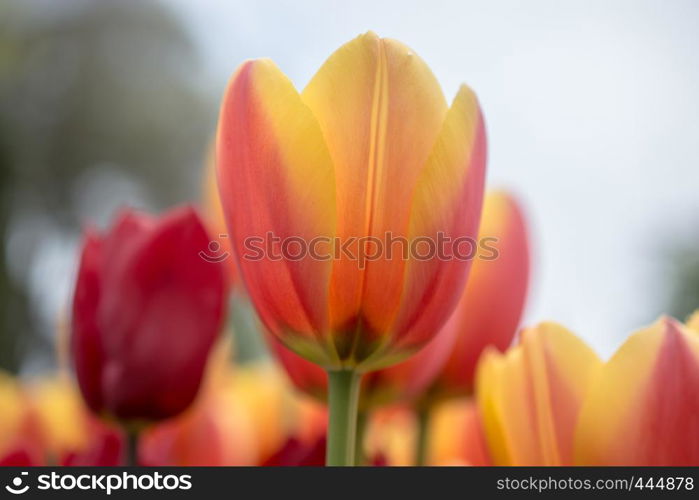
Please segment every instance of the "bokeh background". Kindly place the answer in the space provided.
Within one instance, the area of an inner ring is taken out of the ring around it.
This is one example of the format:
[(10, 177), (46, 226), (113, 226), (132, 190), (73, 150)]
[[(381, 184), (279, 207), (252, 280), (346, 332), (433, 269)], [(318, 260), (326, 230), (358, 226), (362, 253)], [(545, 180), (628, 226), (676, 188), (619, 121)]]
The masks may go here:
[[(0, 359), (0, 369), (31, 374), (54, 367), (53, 343), (70, 299), (81, 227), (87, 220), (103, 227), (123, 204), (154, 211), (201, 196), (205, 153), (215, 128), (218, 103), (230, 73), (246, 58), (271, 57), (301, 88), (333, 49), (367, 29), (407, 42), (428, 62), (451, 100), (460, 82), (467, 82), (480, 96), (489, 132), (489, 186), (512, 189), (525, 205), (533, 232), (534, 257), (533, 283), (524, 322), (554, 319), (567, 325), (606, 357), (631, 331), (666, 311), (682, 318), (699, 305), (699, 18), (699, 3), (691, 0), (651, 1), (362, 1), (169, 1), (5, 0), (0, 3)], [(238, 332), (250, 331), (253, 320), (243, 306), (232, 315)], [(238, 355), (256, 356), (256, 347), (242, 347)]]

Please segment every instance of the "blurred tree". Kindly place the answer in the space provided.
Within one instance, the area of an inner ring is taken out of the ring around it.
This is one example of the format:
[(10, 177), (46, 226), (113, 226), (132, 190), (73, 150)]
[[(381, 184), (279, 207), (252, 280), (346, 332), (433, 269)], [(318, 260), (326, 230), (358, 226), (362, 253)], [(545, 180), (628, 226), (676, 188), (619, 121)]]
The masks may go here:
[(674, 250), (670, 260), (670, 272), (669, 272), (671, 292), (670, 301), (668, 309), (668, 313), (675, 317), (683, 320), (693, 312), (699, 308), (699, 243), (694, 245), (688, 245), (682, 248)]
[[(207, 141), (215, 126), (215, 98), (206, 95), (201, 65), (191, 40), (175, 16), (157, 2), (127, 1), (112, 2), (79, 0), (55, 2), (17, 0), (0, 2), (0, 196), (0, 231), (3, 236), (0, 265), (0, 368), (16, 370), (29, 341), (33, 350), (48, 348), (50, 327), (56, 318), (39, 318), (48, 311), (38, 301), (32, 287), (61, 288), (47, 276), (45, 284), (35, 275), (59, 241), (75, 241), (81, 224), (87, 216), (103, 224), (119, 203), (130, 201), (155, 210), (197, 196), (200, 184), (200, 164)], [(67, 304), (67, 296), (52, 300)]]

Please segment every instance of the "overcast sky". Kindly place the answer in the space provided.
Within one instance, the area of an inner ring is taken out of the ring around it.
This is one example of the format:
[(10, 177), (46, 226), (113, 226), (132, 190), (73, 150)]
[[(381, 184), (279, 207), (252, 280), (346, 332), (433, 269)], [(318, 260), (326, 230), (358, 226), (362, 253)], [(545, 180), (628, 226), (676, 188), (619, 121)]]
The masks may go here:
[(699, 216), (699, 1), (526, 1), (327, 1), (201, 1), (178, 0), (171, 2), (197, 40), (213, 81), (212, 92), (222, 93), (226, 80), (243, 59), (269, 56), (302, 88), (325, 58), (342, 43), (369, 29), (409, 44), (430, 65), (450, 101), (460, 82), (467, 82), (479, 95), (486, 119), (489, 137), (488, 185), (511, 189), (523, 200), (531, 222), (534, 247), (534, 280), (525, 323), (549, 319), (560, 321), (591, 343), (601, 354), (608, 355), (629, 332), (660, 314), (663, 301), (662, 255), (672, 242), (696, 238)]

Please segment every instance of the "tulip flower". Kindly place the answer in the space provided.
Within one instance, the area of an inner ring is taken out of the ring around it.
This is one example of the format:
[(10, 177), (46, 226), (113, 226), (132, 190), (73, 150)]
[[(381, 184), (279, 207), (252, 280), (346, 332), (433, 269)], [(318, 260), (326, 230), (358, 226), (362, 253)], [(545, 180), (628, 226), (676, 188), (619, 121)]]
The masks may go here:
[(95, 466), (114, 466), (123, 463), (124, 441), (122, 433), (117, 429), (100, 420), (90, 413), (80, 396), (78, 388), (65, 372), (49, 377), (42, 377), (23, 384), (37, 442), (40, 447), (42, 458), (49, 464)]
[(321, 466), (325, 464), (326, 442), (325, 436), (319, 436), (314, 442), (307, 443), (295, 438), (289, 438), (283, 447), (265, 461), (262, 465), (271, 467), (288, 466)]
[(444, 327), (446, 333), (454, 330), (455, 342), (449, 357), (428, 391), (427, 398), (438, 399), (454, 396), (466, 396), (472, 392), (476, 365), (481, 354), (487, 346), (502, 351), (509, 346), (516, 332), (523, 311), (528, 284), (530, 259), (528, 236), (524, 217), (517, 201), (510, 195), (501, 191), (494, 191), (489, 193), (485, 200), (479, 236), (481, 247), (479, 255), (475, 260), (465, 289), (454, 312)]
[[(330, 371), (330, 402), (329, 463), (350, 463), (359, 373), (396, 363), (420, 349), (434, 337), (455, 306), (459, 291), (463, 289), (470, 263), (453, 245), (443, 245), (442, 259), (430, 252), (440, 242), (476, 237), (480, 217), (485, 164), (485, 132), (479, 105), (473, 92), (463, 85), (449, 108), (434, 75), (414, 52), (396, 40), (382, 39), (370, 32), (345, 44), (328, 59), (300, 94), (271, 60), (246, 61), (231, 78), (222, 103), (217, 138), (217, 164), (219, 189), (234, 253), (249, 296), (267, 330), (293, 351)], [(421, 242), (433, 257), (423, 258), (416, 255)]]
[(604, 366), (584, 402), (576, 434), (575, 461), (582, 465), (670, 466), (699, 466), (699, 334), (670, 318), (664, 317), (651, 326), (633, 334)]
[(17, 380), (9, 375), (0, 372), (0, 419), (0, 465), (7, 466), (22, 466), (45, 465), (45, 457), (40, 428), (26, 392)]
[(123, 212), (112, 229), (103, 236), (93, 229), (86, 230), (72, 307), (71, 351), (78, 382), (85, 401), (94, 413), (119, 420), (132, 431), (146, 423), (175, 416), (187, 408), (196, 396), (208, 356), (222, 325), (225, 302), (225, 277), (221, 264), (209, 262), (198, 255), (207, 247), (210, 239), (200, 219), (191, 208), (180, 208), (156, 218), (129, 211)]
[(210, 390), (196, 401), (187, 411), (176, 417), (155, 425), (144, 432), (139, 451), (139, 462), (149, 466), (222, 466), (253, 465), (257, 447), (251, 435), (252, 424), (246, 414), (233, 401), (226, 386)]
[(233, 369), (230, 363), (233, 347), (229, 337), (223, 337), (218, 343), (210, 356), (201, 390), (193, 404), (182, 414), (152, 426), (143, 433), (138, 452), (139, 462), (147, 466), (227, 466), (254, 465), (259, 446), (254, 437), (252, 419), (234, 399), (235, 392), (240, 392), (233, 382)]
[(432, 465), (463, 465), (480, 466), (491, 465), (481, 421), (476, 405), (471, 398), (461, 398), (442, 402), (435, 407), (433, 416), (429, 423), (429, 430), (427, 434), (430, 438), (427, 444), (426, 463)]
[[(478, 365), (476, 379), (476, 393), (490, 455), (495, 465), (519, 465), (532, 466), (571, 465), (573, 461), (573, 437), (584, 397), (601, 366), (601, 361), (589, 347), (562, 326), (552, 323), (543, 323), (522, 332), (520, 343), (503, 354), (494, 349), (487, 349)], [(610, 395), (619, 396), (616, 392), (609, 391)]]
[(381, 408), (372, 413), (368, 420), (364, 439), (366, 463), (377, 463), (390, 466), (408, 466), (413, 465), (413, 452), (415, 440), (415, 422), (414, 413), (408, 408), (403, 405), (396, 405), (388, 407)]

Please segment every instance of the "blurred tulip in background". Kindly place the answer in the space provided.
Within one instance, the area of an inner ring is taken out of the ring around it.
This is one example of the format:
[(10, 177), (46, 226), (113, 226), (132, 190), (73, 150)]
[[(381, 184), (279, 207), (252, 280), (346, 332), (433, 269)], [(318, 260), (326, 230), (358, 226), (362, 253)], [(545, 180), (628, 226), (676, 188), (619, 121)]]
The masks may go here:
[(690, 466), (699, 464), (699, 333), (668, 317), (663, 317), (652, 325), (633, 334), (604, 366), (584, 402), (576, 435), (575, 460), (580, 465)]
[(226, 283), (222, 265), (205, 261), (198, 254), (207, 247), (210, 239), (198, 215), (191, 208), (179, 208), (157, 218), (127, 210), (122, 212), (111, 230), (102, 235), (90, 227), (86, 232), (72, 307), (71, 353), (81, 391), (88, 405), (95, 413), (133, 424), (139, 424), (175, 416), (187, 408), (196, 396), (211, 348), (221, 329), (225, 311)]
[(555, 323), (543, 323), (523, 330), (519, 344), (502, 354), (495, 349), (487, 350), (478, 366), (476, 381), (477, 400), (481, 414), (489, 451), (494, 465), (572, 465), (574, 433), (583, 400), (602, 363), (594, 352), (583, 342), (565, 328)]

